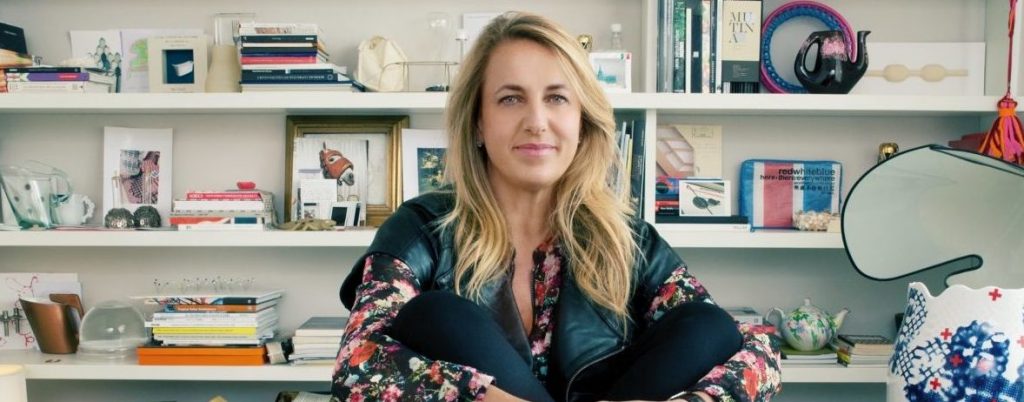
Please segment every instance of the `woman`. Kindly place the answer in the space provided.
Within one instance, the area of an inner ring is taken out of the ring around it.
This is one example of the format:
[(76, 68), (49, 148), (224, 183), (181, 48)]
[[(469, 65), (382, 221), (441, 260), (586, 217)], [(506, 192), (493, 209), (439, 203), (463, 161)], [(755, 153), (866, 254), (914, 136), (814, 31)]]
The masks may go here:
[(465, 60), (446, 109), (450, 143), (447, 174), (453, 189), (408, 201), (380, 228), (366, 255), (358, 261), (342, 287), (342, 301), (352, 312), (335, 368), (333, 393), (342, 400), (548, 401), (637, 400), (768, 400), (779, 388), (778, 355), (765, 335), (740, 334), (731, 318), (717, 306), (669, 246), (647, 224), (631, 218), (631, 210), (608, 186), (616, 152), (613, 114), (582, 49), (557, 25), (536, 15), (509, 12), (487, 26)]

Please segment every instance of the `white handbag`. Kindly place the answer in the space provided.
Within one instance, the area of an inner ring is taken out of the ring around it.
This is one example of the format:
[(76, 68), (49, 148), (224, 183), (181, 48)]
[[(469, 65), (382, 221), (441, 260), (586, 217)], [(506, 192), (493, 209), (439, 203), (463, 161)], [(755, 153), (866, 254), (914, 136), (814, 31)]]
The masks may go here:
[(375, 36), (362, 42), (359, 46), (357, 79), (368, 88), (374, 91), (384, 92), (401, 91), (405, 90), (405, 64), (407, 57), (395, 41), (379, 36)]

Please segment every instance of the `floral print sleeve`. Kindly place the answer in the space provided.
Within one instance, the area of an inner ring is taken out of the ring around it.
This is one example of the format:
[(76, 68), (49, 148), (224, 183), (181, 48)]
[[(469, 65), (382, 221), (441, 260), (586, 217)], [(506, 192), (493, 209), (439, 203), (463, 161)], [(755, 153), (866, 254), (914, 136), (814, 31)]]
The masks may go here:
[(366, 257), (362, 282), (359, 286), (335, 365), (333, 379), (333, 393), (339, 400), (352, 402), (413, 400), (422, 401), (483, 401), (487, 386), (493, 382), (493, 377), (479, 372), (473, 368), (443, 361), (429, 359), (409, 349), (385, 334), (395, 316), (407, 302), (421, 292), (412, 270), (403, 262), (386, 255), (375, 254)]
[[(753, 332), (746, 327), (740, 327), (744, 342), (742, 349), (723, 364), (715, 367), (691, 389), (686, 391), (702, 391), (721, 401), (767, 401), (780, 390), (780, 355), (777, 341), (766, 334)], [(654, 322), (672, 308), (686, 302), (697, 301), (715, 304), (707, 291), (699, 281), (688, 272), (684, 265), (673, 271), (669, 278), (661, 285), (646, 315), (647, 321)]]

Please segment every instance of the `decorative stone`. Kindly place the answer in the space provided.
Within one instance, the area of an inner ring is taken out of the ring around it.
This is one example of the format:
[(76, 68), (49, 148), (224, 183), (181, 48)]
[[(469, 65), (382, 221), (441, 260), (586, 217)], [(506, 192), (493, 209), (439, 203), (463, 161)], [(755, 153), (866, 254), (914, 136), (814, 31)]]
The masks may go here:
[(127, 229), (136, 227), (137, 223), (133, 215), (129, 210), (122, 208), (112, 208), (106, 215), (104, 219), (104, 226), (113, 229)]
[(156, 228), (161, 227), (162, 223), (158, 210), (152, 206), (145, 205), (135, 209), (134, 218), (139, 228), (140, 227), (145, 227)]

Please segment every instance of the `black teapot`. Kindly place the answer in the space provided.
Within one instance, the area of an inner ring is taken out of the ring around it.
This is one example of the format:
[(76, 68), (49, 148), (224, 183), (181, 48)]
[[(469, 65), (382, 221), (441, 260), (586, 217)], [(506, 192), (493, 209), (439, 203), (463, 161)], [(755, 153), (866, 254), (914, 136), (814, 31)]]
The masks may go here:
[[(866, 71), (868, 66), (868, 59), (865, 46), (866, 37), (871, 31), (857, 31), (857, 52), (855, 62), (849, 59), (846, 49), (846, 39), (842, 31), (832, 30), (813, 32), (802, 45), (795, 60), (796, 77), (810, 93), (844, 94), (849, 93)], [(818, 53), (812, 70), (806, 68), (809, 48), (814, 44), (818, 44)]]

